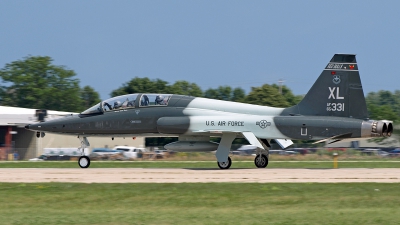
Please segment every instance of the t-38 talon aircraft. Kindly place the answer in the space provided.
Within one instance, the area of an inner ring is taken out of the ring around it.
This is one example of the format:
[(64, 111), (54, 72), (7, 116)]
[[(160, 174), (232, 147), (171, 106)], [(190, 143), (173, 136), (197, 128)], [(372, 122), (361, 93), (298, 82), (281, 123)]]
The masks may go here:
[[(268, 165), (268, 153), (270, 140), (274, 139), (283, 149), (292, 144), (292, 139), (303, 140), (315, 140), (319, 142), (330, 141), (334, 142), (344, 139), (390, 136), (393, 130), (392, 121), (383, 120), (379, 121), (369, 120), (366, 104), (357, 65), (355, 54), (335, 54), (304, 98), (299, 104), (288, 108), (278, 108), (171, 94), (131, 94), (115, 97), (101, 102), (77, 115), (73, 115), (50, 121), (27, 125), (26, 129), (37, 131), (37, 137), (43, 137), (44, 132), (48, 132), (77, 135), (81, 142), (82, 149), (90, 145), (86, 137), (93, 136), (126, 137), (131, 136), (179, 136), (179, 141), (165, 145), (166, 149), (178, 151), (216, 151), (218, 166), (222, 169), (228, 169), (231, 165), (229, 154), (232, 142), (236, 138), (245, 138), (253, 145), (257, 146), (258, 150), (254, 162), (257, 167), (264, 168)], [(87, 156), (81, 156), (78, 163), (81, 168), (88, 168), (91, 162)], [(211, 136), (221, 137), (220, 143), (209, 142)]]

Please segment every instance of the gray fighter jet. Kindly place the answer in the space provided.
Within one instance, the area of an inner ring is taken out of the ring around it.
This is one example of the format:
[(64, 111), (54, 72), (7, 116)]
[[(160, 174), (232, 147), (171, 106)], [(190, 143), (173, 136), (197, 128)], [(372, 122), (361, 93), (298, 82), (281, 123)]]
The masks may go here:
[[(171, 94), (147, 94), (143, 93), (131, 94), (115, 97), (101, 102), (77, 115), (73, 115), (50, 121), (27, 125), (26, 129), (37, 131), (37, 137), (43, 137), (45, 132), (75, 135), (80, 139), (82, 150), (89, 145), (87, 137), (92, 136), (126, 137), (141, 136), (177, 136), (179, 141), (165, 145), (166, 149), (178, 151), (211, 151), (216, 150), (217, 165), (222, 169), (229, 169), (232, 163), (229, 154), (232, 142), (236, 138), (246, 138), (250, 144), (259, 147), (254, 161), (257, 167), (264, 168), (268, 165), (268, 152), (270, 140), (274, 139), (283, 149), (292, 144), (292, 139), (301, 140), (315, 140), (316, 142), (335, 141), (346, 139), (390, 136), (393, 130), (392, 121), (383, 120), (377, 121), (369, 119), (355, 54), (335, 54), (304, 98), (299, 104), (288, 108), (278, 108)], [(87, 156), (81, 156), (78, 162), (81, 168), (88, 168), (91, 162)], [(221, 137), (220, 143), (209, 142), (211, 136)]]

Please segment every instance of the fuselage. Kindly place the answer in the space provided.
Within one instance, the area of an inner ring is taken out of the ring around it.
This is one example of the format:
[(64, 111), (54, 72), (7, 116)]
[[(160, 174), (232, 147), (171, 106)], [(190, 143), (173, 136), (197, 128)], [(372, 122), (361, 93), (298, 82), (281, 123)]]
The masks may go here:
[(370, 136), (370, 129), (365, 130), (361, 129), (368, 121), (359, 119), (327, 116), (308, 116), (292, 114), (287, 109), (218, 100), (178, 95), (162, 95), (168, 97), (167, 104), (160, 105), (154, 104), (143, 104), (143, 95), (150, 96), (153, 94), (134, 94), (124, 96), (123, 98), (136, 97), (135, 102), (128, 107), (123, 107), (107, 110), (105, 105), (107, 100), (99, 104), (99, 110), (94, 113), (84, 113), (77, 115), (71, 115), (60, 119), (29, 125), (29, 129), (44, 132), (60, 133), (85, 136), (169, 136), (192, 135), (218, 136), (223, 132), (252, 132), (257, 138), (274, 139), (286, 138), (291, 139), (316, 140), (351, 132), (349, 138), (356, 138)]

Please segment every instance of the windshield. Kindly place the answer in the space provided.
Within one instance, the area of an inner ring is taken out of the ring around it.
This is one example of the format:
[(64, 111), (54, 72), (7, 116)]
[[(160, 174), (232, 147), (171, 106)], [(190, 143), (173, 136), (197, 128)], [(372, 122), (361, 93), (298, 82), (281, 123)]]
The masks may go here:
[(101, 103), (99, 103), (82, 112), (81, 114), (97, 114), (102, 112)]

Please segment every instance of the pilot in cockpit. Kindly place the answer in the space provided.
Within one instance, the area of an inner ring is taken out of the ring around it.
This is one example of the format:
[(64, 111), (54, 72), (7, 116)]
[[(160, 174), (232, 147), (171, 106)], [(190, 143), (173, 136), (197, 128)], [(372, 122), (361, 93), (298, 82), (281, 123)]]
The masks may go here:
[(122, 105), (120, 101), (116, 101), (115, 103), (114, 101), (114, 105), (113, 109), (115, 110), (121, 108)]
[(150, 101), (149, 100), (148, 96), (147, 95), (143, 95), (141, 101), (141, 106), (148, 106)]
[(165, 99), (163, 95), (157, 95), (155, 101), (155, 105), (166, 105), (166, 103)]
[(116, 103), (115, 101), (112, 107), (109, 103), (105, 102), (104, 103), (104, 110), (105, 108), (105, 111), (107, 106), (110, 111), (113, 110), (115, 110), (121, 108), (122, 105), (120, 101), (116, 101)]
[(109, 103), (105, 102), (104, 103), (104, 107), (105, 111), (107, 111), (106, 108), (107, 106), (110, 111), (113, 109), (111, 105)]
[(134, 107), (135, 103), (135, 100), (131, 100), (133, 101), (128, 101), (127, 103), (127, 107)]

